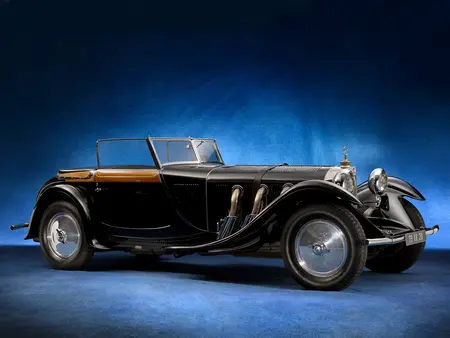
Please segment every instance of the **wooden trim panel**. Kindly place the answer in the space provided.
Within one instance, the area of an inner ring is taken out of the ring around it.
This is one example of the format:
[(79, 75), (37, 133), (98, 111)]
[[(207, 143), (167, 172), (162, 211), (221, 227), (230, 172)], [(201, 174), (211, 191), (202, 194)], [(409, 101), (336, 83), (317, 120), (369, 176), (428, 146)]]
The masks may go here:
[(76, 171), (70, 172), (58, 173), (57, 176), (59, 179), (63, 179), (67, 182), (112, 182), (124, 183), (128, 182), (131, 183), (135, 182), (154, 183), (160, 183), (159, 170), (157, 169), (98, 169), (96, 170)]
[(80, 170), (82, 171), (77, 171), (60, 173), (56, 174), (58, 179), (63, 179), (67, 182), (94, 182), (94, 172), (91, 170)]
[(160, 182), (159, 171), (158, 169), (97, 169), (94, 174), (94, 178), (95, 182), (131, 182), (158, 183)]

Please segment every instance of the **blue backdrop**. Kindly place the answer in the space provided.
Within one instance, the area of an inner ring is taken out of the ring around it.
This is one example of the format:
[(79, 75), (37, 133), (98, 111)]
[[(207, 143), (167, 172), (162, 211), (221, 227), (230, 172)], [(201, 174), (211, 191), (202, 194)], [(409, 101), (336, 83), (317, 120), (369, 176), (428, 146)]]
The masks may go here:
[(342, 146), (348, 145), (351, 162), (358, 167), (359, 180), (364, 180), (374, 167), (384, 167), (390, 175), (402, 177), (418, 188), (428, 200), (417, 203), (428, 225), (440, 224), (442, 231), (428, 241), (428, 248), (448, 248), (450, 244), (450, 156), (448, 152), (450, 125), (450, 66), (449, 2), (435, 1), (426, 8), (423, 2), (382, 2), (362, 4), (329, 1), (227, 2), (227, 6), (204, 1), (174, 1), (156, 5), (151, 2), (88, 2), (24, 1), (16, 0), (0, 4), (0, 134), (2, 154), (0, 201), (0, 243), (21, 244), (25, 231), (9, 232), (8, 225), (28, 221), (39, 186), (60, 168), (95, 164), (95, 139), (109, 137), (183, 136), (216, 138), (226, 163), (244, 163), (337, 164), (342, 158)]

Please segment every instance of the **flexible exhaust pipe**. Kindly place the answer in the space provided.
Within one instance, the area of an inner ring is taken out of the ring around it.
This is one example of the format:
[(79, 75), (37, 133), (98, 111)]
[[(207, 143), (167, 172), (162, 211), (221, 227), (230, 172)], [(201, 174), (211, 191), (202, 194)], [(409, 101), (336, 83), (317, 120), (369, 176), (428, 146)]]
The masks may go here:
[(229, 213), (227, 217), (221, 221), (220, 229), (219, 230), (217, 239), (221, 239), (226, 237), (234, 232), (235, 225), (237, 218), (237, 213), (239, 208), (240, 202), (240, 198), (242, 197), (244, 190), (241, 186), (237, 185), (232, 187), (231, 205)]
[(246, 216), (242, 225), (241, 228), (244, 227), (250, 223), (256, 216), (256, 215), (260, 213), (262, 209), (262, 205), (263, 199), (266, 195), (268, 191), (268, 187), (265, 184), (261, 185), (256, 194), (255, 197), (252, 210), (250, 214)]

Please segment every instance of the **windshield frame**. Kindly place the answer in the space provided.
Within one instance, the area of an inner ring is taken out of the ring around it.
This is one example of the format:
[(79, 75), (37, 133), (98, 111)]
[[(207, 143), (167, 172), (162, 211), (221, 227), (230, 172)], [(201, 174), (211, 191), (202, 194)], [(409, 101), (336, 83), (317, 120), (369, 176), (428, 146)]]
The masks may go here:
[[(148, 137), (148, 142), (150, 145), (155, 158), (160, 167), (171, 165), (182, 164), (219, 164), (224, 165), (223, 159), (220, 152), (215, 139), (209, 138), (197, 138), (185, 137), (187, 138), (179, 137), (170, 138), (168, 137)], [(190, 143), (195, 155), (197, 159), (196, 161), (192, 160), (193, 161), (184, 161), (162, 162), (159, 157), (158, 153), (155, 148), (154, 141), (182, 141)], [(194, 142), (202, 142), (200, 141), (212, 143), (218, 158), (218, 161), (210, 162), (206, 161), (202, 161), (196, 146), (195, 146)]]

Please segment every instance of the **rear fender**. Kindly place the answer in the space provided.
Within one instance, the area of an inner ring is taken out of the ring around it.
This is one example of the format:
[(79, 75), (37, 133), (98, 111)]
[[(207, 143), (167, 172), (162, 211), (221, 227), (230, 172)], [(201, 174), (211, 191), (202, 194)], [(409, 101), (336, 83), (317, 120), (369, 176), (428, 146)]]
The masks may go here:
[(166, 247), (165, 250), (174, 251), (201, 252), (229, 247), (241, 246), (253, 241), (261, 235), (273, 221), (274, 217), (281, 215), (283, 220), (288, 218), (294, 212), (299, 208), (298, 203), (306, 204), (320, 202), (332, 201), (347, 205), (352, 212), (358, 213), (351, 205), (361, 206), (362, 204), (354, 195), (337, 185), (323, 180), (308, 180), (295, 185), (284, 193), (276, 198), (264, 209), (246, 226), (236, 232), (225, 238), (211, 242), (192, 246), (176, 246)]
[[(91, 222), (91, 214), (89, 208), (89, 201), (88, 194), (83, 190), (67, 184), (59, 184), (57, 185), (53, 185), (43, 190), (41, 194), (39, 195), (31, 217), (29, 227), (25, 239), (33, 239), (39, 237), (39, 228), (42, 215), (46, 208), (52, 203), (59, 200), (64, 200), (72, 203), (76, 206), (87, 223)], [(86, 227), (85, 232), (92, 238), (92, 235), (90, 227)]]

